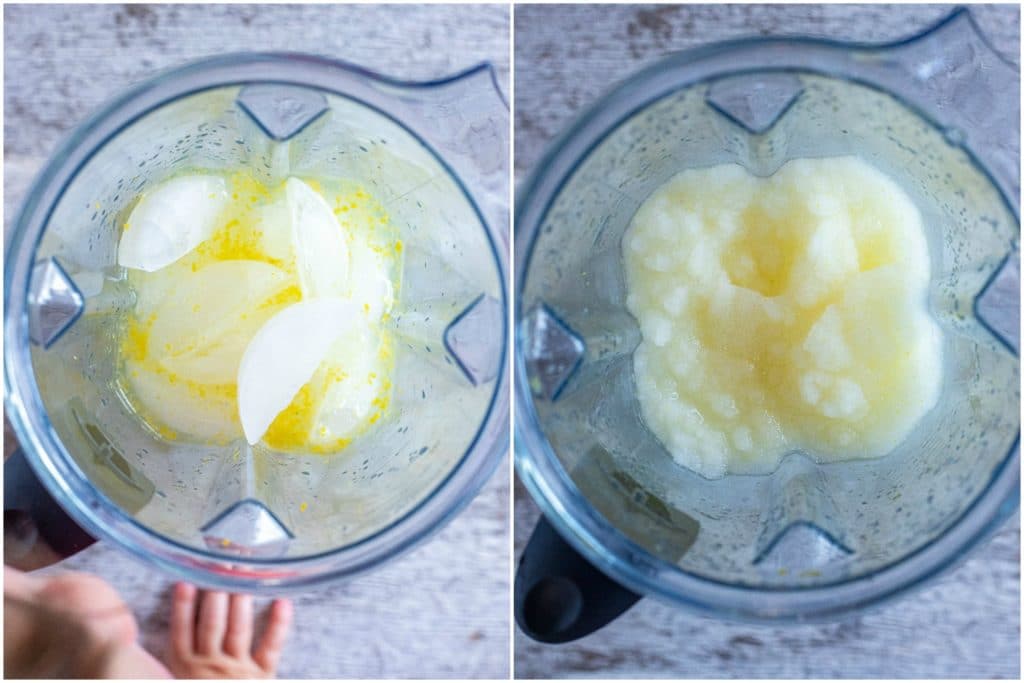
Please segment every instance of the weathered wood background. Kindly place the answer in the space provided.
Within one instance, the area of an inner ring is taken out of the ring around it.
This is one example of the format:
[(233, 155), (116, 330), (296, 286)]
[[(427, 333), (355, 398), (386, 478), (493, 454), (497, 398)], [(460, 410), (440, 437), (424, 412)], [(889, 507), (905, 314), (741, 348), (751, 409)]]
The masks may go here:
[[(561, 646), (539, 646), (516, 629), (514, 663), (516, 678), (600, 677), (877, 678), (1020, 678), (1020, 524), (1017, 516), (963, 565), (924, 589), (878, 611), (832, 625), (780, 628), (737, 625), (694, 616), (646, 599), (609, 627), (578, 642)], [(752, 5), (636, 6), (518, 6), (515, 15), (515, 171), (520, 182), (541, 156), (547, 144), (575, 115), (613, 84), (665, 53), (717, 40), (753, 35), (803, 34), (866, 41), (885, 41), (907, 36), (939, 20), (951, 8), (939, 6)], [(1019, 59), (1019, 6), (975, 7), (973, 13), (996, 48), (1016, 63)], [(536, 508), (518, 481), (515, 490), (515, 545), (518, 557), (537, 516)]]
[[(487, 60), (497, 67), (503, 89), (508, 92), (509, 7), (500, 5), (454, 7), (177, 5), (110, 5), (102, 6), (5, 6), (5, 91), (4, 204), (7, 225), (32, 178), (62, 135), (107, 98), (155, 71), (210, 54), (244, 50), (285, 50), (314, 52), (345, 59), (399, 78), (434, 79)], [(299, 678), (507, 677), (509, 670), (509, 580), (508, 460), (464, 513), (427, 543), (376, 572), (346, 583), (295, 597), (296, 625), (281, 665), (280, 676)], [(106, 544), (97, 544), (62, 566), (102, 575), (123, 594), (139, 618), (144, 643), (157, 654), (165, 647), (169, 580)]]

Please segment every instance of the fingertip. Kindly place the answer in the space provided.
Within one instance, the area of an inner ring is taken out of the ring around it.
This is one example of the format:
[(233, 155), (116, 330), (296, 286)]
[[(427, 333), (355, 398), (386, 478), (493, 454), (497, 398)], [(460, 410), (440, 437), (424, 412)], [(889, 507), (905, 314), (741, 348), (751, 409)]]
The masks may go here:
[(230, 593), (229, 598), (231, 603), (241, 605), (250, 605), (253, 603), (253, 599), (252, 595), (248, 594), (240, 593)]
[(291, 620), (294, 611), (292, 601), (286, 598), (279, 598), (274, 601), (272, 608), (273, 615), (282, 620), (289, 621)]
[(185, 601), (193, 599), (196, 595), (197, 589), (195, 585), (185, 582), (177, 582), (174, 589), (174, 595), (175, 599)]

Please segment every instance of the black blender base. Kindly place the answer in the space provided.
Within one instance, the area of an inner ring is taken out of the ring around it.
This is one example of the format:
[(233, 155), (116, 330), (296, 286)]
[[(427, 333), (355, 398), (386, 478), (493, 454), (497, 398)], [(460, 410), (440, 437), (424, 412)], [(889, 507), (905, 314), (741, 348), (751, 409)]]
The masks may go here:
[(22, 566), (18, 559), (36, 558), (31, 564), (39, 564), (38, 557), (56, 561), (74, 555), (96, 541), (69, 517), (38, 480), (19, 449), (4, 461), (4, 509), (5, 563), (19, 568), (32, 569), (37, 566)]
[(624, 613), (642, 597), (618, 584), (595, 568), (581, 555), (560, 537), (553, 527), (542, 517), (535, 528), (519, 562), (515, 580), (515, 615), (517, 623), (524, 633), (535, 640), (546, 643), (564, 643), (581, 638), (600, 629)]

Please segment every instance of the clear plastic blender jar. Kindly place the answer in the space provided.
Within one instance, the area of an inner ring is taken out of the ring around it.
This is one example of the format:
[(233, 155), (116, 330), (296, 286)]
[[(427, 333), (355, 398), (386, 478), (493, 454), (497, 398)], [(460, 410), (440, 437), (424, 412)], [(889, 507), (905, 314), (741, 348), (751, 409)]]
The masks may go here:
[[(545, 515), (521, 558), (516, 584), (516, 617), (527, 635), (550, 642), (572, 640), (600, 627), (645, 594), (716, 616), (776, 620), (824, 619), (898, 595), (955, 562), (1017, 508), (1019, 485), (1019, 70), (992, 51), (966, 11), (959, 11), (925, 34), (891, 45), (869, 47), (799, 39), (764, 39), (724, 43), (674, 55), (628, 79), (582, 115), (549, 151), (520, 194), (516, 216), (516, 465), (521, 478)], [(882, 458), (821, 465), (800, 452), (790, 453), (772, 474), (707, 480), (677, 464), (643, 422), (635, 394), (632, 357), (642, 333), (627, 309), (621, 240), (635, 211), (652, 192), (681, 170), (732, 162), (767, 177), (792, 158), (858, 155), (900, 182), (924, 215), (932, 263), (928, 308), (943, 331), (944, 385), (938, 404), (898, 448)]]
[[(401, 552), (439, 528), (473, 497), (507, 449), (506, 291), (507, 237), (507, 108), (488, 65), (433, 83), (400, 83), (345, 64), (305, 55), (245, 54), (213, 58), (164, 73), (115, 99), (66, 139), (36, 181), (12, 229), (5, 274), (5, 386), (8, 413), (33, 471), (60, 505), (90, 534), (113, 542), (165, 570), (199, 584), (249, 592), (310, 584), (360, 573)], [(405, 246), (398, 292), (388, 323), (395, 342), (391, 406), (378, 422), (344, 449), (328, 455), (277, 452), (239, 442), (221, 445), (160, 437), (144, 427), (128, 407), (117, 386), (116, 322), (133, 306), (135, 295), (115, 257), (124, 211), (139, 193), (182, 169), (246, 170), (269, 186), (292, 176), (356, 181), (367, 187), (386, 209)]]

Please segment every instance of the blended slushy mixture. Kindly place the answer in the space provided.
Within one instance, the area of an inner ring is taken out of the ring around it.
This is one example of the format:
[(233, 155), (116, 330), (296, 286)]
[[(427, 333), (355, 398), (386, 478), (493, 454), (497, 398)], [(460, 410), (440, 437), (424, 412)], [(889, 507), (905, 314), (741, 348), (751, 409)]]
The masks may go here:
[(931, 263), (919, 211), (906, 193), (890, 178), (857, 157), (793, 160), (766, 179), (753, 176), (734, 164), (683, 171), (653, 193), (637, 211), (623, 240), (629, 310), (639, 322), (643, 338), (634, 355), (635, 383), (643, 419), (678, 463), (708, 477), (771, 472), (786, 453), (800, 449), (820, 461), (880, 457), (896, 448), (937, 401), (942, 379), (940, 331), (926, 308)]

